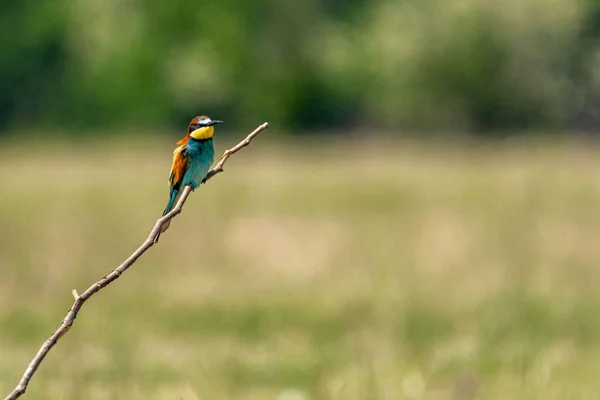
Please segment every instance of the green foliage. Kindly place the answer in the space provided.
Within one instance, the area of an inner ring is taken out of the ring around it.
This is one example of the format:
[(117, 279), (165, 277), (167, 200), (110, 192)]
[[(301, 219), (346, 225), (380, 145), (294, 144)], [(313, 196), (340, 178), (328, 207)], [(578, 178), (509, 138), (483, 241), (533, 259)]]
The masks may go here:
[(65, 70), (68, 66), (66, 8), (61, 1), (40, 3), (32, 0), (0, 2), (0, 75), (0, 126), (15, 122), (25, 125), (29, 119), (40, 122), (52, 116), (55, 111), (52, 106), (55, 102), (55, 96), (64, 90)]
[(70, 127), (150, 127), (185, 124), (197, 112), (223, 116), (233, 127), (265, 120), (293, 131), (336, 127), (373, 126), (380, 128), (411, 128), (420, 130), (465, 128), (474, 132), (562, 126), (592, 115), (599, 79), (596, 70), (600, 26), (597, 1), (556, 0), (550, 4), (543, 0), (509, 1), (502, 5), (482, 0), (415, 0), (393, 1), (340, 0), (272, 1), (210, 0), (200, 3), (190, 0), (162, 0), (98, 3), (57, 1), (41, 5), (28, 0), (1, 4), (0, 75), (0, 126), (23, 126), (43, 122)]

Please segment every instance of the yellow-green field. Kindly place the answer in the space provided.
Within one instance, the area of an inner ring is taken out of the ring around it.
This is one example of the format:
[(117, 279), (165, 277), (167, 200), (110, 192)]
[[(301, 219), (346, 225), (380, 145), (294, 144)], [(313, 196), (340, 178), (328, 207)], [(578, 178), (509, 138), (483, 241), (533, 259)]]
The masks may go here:
[[(161, 242), (112, 285), (87, 302), (73, 328), (52, 351), (32, 380), (25, 399), (211, 399), (344, 399), (597, 399), (600, 385), (600, 151), (570, 146), (503, 145), (448, 149), (387, 143), (273, 147), (260, 137), (228, 162), (224, 173), (194, 193)], [(140, 146), (126, 143), (38, 146), (32, 149), (25, 142), (3, 143), (0, 152), (0, 398), (11, 390), (44, 339), (55, 330), (72, 303), (71, 289), (82, 291), (121, 262), (144, 239), (166, 202), (171, 141)]]

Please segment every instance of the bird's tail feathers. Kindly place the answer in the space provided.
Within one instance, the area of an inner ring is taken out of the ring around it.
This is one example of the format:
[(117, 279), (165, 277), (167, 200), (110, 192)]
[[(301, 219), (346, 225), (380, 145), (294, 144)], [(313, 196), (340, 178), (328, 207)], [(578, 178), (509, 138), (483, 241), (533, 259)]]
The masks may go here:
[[(171, 192), (169, 201), (165, 209), (164, 210), (162, 215), (164, 216), (171, 211), (176, 203), (180, 196), (179, 197), (180, 194), (178, 189), (172, 189)], [(171, 221), (169, 219), (162, 227), (160, 231), (159, 236), (154, 240), (158, 241), (158, 237), (160, 236), (160, 233), (162, 233), (168, 229)]]
[(174, 206), (179, 196), (179, 190), (175, 189), (172, 189), (171, 192), (169, 201), (166, 207), (163, 212), (163, 216), (170, 212)]

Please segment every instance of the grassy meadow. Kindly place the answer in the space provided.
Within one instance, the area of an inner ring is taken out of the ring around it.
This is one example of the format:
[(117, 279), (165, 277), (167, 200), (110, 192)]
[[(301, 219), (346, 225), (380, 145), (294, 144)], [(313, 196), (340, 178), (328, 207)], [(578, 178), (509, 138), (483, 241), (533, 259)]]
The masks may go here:
[[(25, 398), (50, 400), (67, 399), (183, 399), (365, 400), (400, 399), (597, 399), (600, 385), (600, 149), (568, 144), (538, 146), (519, 142), (445, 147), (411, 143), (271, 144), (262, 136), (228, 161), (225, 172), (194, 193), (167, 233), (126, 274), (86, 303), (73, 328), (50, 353), (31, 382)], [(72, 303), (71, 289), (82, 291), (122, 262), (144, 239), (167, 201), (167, 179), (172, 141), (37, 145), (7, 140), (0, 145), (0, 398), (12, 389), (43, 341), (55, 330)]]

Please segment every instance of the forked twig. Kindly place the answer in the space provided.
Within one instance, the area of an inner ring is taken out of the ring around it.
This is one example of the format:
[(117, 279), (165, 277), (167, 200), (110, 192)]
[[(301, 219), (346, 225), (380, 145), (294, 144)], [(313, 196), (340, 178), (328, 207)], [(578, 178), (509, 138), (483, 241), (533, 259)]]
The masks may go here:
[[(104, 277), (92, 285), (80, 295), (74, 289), (72, 293), (75, 301), (57, 330), (46, 340), (28, 366), (18, 384), (4, 400), (14, 400), (22, 396), (25, 392), (31, 379), (48, 353), (56, 344), (61, 337), (69, 331), (84, 303), (95, 294), (115, 280), (130, 267), (151, 247), (156, 243), (155, 239), (158, 235), (163, 225), (181, 213), (183, 207), (192, 190), (190, 186), (186, 186), (174, 208), (164, 216), (157, 220), (148, 237), (137, 250), (132, 253), (124, 262)], [(217, 174), (223, 171), (223, 166), (229, 157), (248, 145), (252, 139), (269, 126), (267, 122), (258, 127), (236, 146), (225, 151), (223, 155), (215, 167), (210, 170), (203, 182), (204, 183)]]

